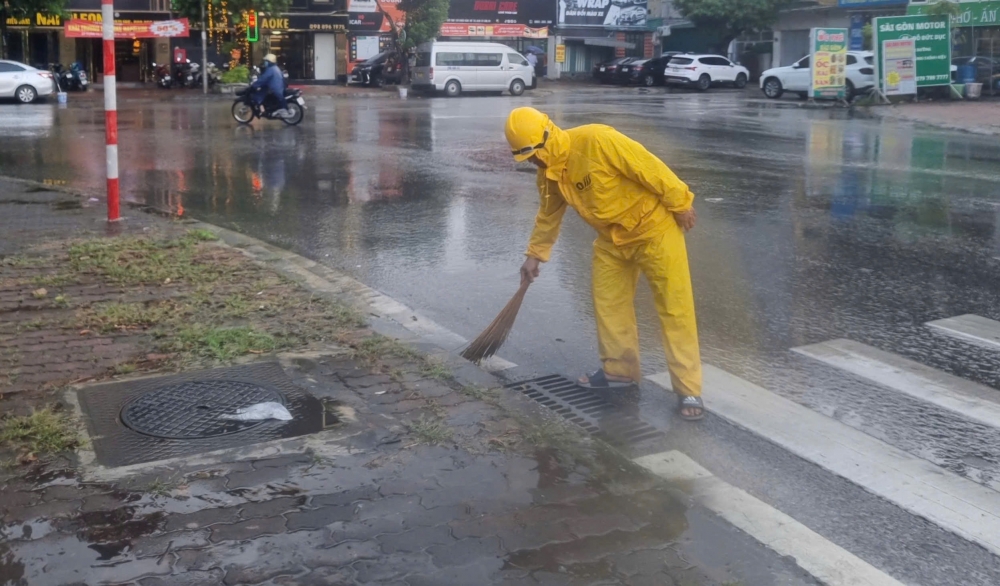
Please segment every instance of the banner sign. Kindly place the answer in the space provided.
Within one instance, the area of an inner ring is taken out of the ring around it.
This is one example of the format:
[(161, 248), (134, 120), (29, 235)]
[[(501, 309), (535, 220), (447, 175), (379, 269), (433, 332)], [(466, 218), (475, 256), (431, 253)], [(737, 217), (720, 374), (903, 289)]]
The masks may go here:
[(884, 72), (884, 92), (885, 96), (898, 95), (911, 95), (917, 93), (916, 66), (916, 48), (914, 39), (884, 40), (882, 46), (882, 61), (880, 70)]
[[(967, 1), (957, 2), (960, 13), (952, 18), (951, 27), (995, 26), (1000, 25), (1000, 1), (991, 0), (989, 1)], [(930, 1), (928, 2), (911, 2), (907, 9), (907, 14), (912, 16), (925, 15), (927, 8), (935, 3)]]
[(877, 83), (884, 93), (886, 86), (886, 72), (884, 68), (884, 47), (886, 41), (906, 40), (913, 39), (916, 58), (915, 70), (917, 87), (927, 87), (951, 84), (951, 35), (949, 18), (945, 16), (900, 16), (898, 17), (880, 17), (873, 20), (873, 44), (876, 49)]
[(848, 30), (840, 28), (813, 28), (810, 35), (811, 59), (811, 82), (810, 97), (817, 98), (844, 98), (846, 89), (846, 66), (848, 35)]
[[(189, 37), (189, 31), (188, 18), (180, 19), (141, 23), (126, 23), (115, 20), (114, 27), (115, 38), (135, 39), (144, 38)], [(89, 20), (71, 19), (64, 24), (64, 34), (66, 38), (102, 38), (102, 23)]]
[(560, 44), (555, 46), (555, 62), (560, 63), (564, 63), (565, 61), (566, 48), (564, 44)]
[[(59, 28), (63, 28), (65, 22), (61, 16), (39, 12), (27, 17), (19, 17), (9, 16), (6, 20), (6, 25), (12, 27)], [(115, 12), (115, 21), (128, 24), (145, 23), (170, 19), (170, 14), (166, 12), (159, 13), (145, 12)], [(68, 20), (77, 20), (101, 23), (103, 19), (100, 11), (74, 11), (68, 14)]]
[(558, 0), (558, 23), (562, 26), (592, 26), (616, 28), (642, 28), (646, 27), (647, 9), (647, 0)]
[(512, 25), (502, 24), (486, 25), (467, 23), (457, 23), (447, 22), (441, 25), (440, 36), (445, 37), (513, 37), (535, 39), (543, 39), (548, 37), (548, 27), (534, 28), (517, 24)]
[(482, 24), (520, 24), (535, 28), (554, 26), (556, 13), (554, 0), (450, 0), (447, 22)]

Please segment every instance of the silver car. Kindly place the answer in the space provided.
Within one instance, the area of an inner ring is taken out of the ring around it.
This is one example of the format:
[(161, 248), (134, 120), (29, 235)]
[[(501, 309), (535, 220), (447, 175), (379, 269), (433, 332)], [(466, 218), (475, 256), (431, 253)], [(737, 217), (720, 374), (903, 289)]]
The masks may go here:
[(47, 96), (53, 93), (55, 88), (52, 72), (45, 71), (14, 61), (0, 60), (0, 98), (14, 98), (21, 103), (31, 103), (39, 97)]

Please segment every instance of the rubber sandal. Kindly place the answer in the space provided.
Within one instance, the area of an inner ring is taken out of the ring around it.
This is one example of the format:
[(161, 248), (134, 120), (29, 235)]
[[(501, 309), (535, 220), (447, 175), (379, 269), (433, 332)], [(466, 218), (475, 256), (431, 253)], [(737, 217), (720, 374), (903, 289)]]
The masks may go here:
[[(695, 421), (704, 419), (705, 409), (703, 401), (700, 396), (682, 396), (678, 395), (678, 415), (683, 419), (687, 421)], [(682, 410), (686, 408), (698, 408), (701, 412), (697, 415), (693, 416), (685, 415)]]
[(628, 389), (636, 386), (633, 381), (624, 382), (616, 381), (609, 381), (603, 369), (599, 369), (593, 373), (587, 375), (588, 383), (583, 383), (577, 380), (577, 385), (583, 388), (590, 389)]

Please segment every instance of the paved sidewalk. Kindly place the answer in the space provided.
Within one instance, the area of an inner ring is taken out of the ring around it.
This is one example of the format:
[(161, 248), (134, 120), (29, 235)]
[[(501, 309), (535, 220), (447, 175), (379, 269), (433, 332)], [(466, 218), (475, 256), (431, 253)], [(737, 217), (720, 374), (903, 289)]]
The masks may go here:
[(954, 130), (961, 130), (981, 134), (1000, 135), (1000, 101), (984, 100), (977, 101), (934, 102), (898, 105), (887, 108), (880, 108), (873, 110), (887, 117), (921, 123)]
[[(328, 299), (276, 272), (248, 246), (240, 250), (217, 242), (202, 228), (128, 210), (126, 221), (108, 228), (101, 208), (72, 194), (0, 179), (0, 462), (0, 585), (64, 585), (373, 584), (386, 585), (583, 584), (676, 585), (813, 584), (802, 571), (704, 510), (689, 508), (673, 491), (610, 450), (554, 420), (521, 397), (462, 383), (445, 365), (364, 327), (344, 300)], [(102, 466), (94, 421), (82, 421), (74, 405), (105, 382), (234, 364), (275, 364), (290, 382), (322, 402), (323, 428), (309, 435), (123, 467)], [(234, 338), (215, 334), (237, 331), (254, 336)]]

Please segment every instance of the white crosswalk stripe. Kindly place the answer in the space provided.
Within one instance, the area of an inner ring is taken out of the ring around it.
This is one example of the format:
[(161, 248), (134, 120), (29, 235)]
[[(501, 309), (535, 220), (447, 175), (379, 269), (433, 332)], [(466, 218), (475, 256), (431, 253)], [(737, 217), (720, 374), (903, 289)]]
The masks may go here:
[[(709, 407), (712, 412), (738, 426), (746, 429), (908, 511), (1000, 555), (1000, 493), (958, 476), (857, 430), (710, 365), (704, 365), (705, 388), (712, 390)], [(662, 373), (646, 377), (665, 388), (670, 388), (669, 374)]]
[(884, 351), (854, 341), (839, 339), (792, 349), (795, 352), (875, 382), (905, 394), (952, 411), (970, 419), (1000, 429), (1000, 391), (951, 375)]
[(669, 451), (636, 458), (635, 462), (657, 475), (679, 486), (699, 504), (712, 511), (783, 556), (791, 556), (800, 567), (828, 586), (903, 586), (896, 580), (818, 534), (796, 520), (743, 491), (724, 482), (680, 452)]
[(930, 322), (925, 325), (940, 333), (958, 338), (969, 343), (993, 350), (1000, 351), (1000, 322), (976, 315), (969, 314)]

